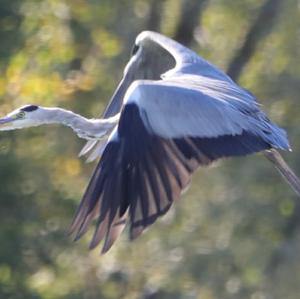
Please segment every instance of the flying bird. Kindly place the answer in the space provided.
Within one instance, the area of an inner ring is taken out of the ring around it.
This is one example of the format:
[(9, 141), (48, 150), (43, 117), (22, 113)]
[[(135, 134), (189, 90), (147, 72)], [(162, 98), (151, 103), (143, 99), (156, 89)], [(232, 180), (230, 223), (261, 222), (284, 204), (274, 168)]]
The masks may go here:
[(272, 162), (298, 195), (300, 195), (300, 181), (284, 161), (277, 150), (290, 150), (286, 132), (271, 121), (261, 109), (253, 94), (237, 85), (229, 76), (191, 50), (171, 39), (158, 33), (146, 31), (138, 34), (133, 47), (131, 57), (125, 68), (123, 77), (101, 119), (88, 119), (72, 112), (59, 108), (52, 108), (30, 105), (19, 108), (0, 120), (0, 130), (12, 130), (44, 124), (59, 123), (71, 127), (79, 137), (89, 140), (79, 155), (90, 154), (89, 161), (100, 158), (70, 228), (70, 233), (75, 233), (75, 239), (79, 239), (87, 230), (91, 223), (96, 219), (96, 228), (89, 248), (94, 248), (104, 239), (103, 253), (108, 251), (128, 223), (130, 238), (135, 239), (150, 225), (167, 212), (173, 203), (189, 185), (191, 177), (198, 167), (208, 165), (217, 159), (251, 154), (261, 151)]

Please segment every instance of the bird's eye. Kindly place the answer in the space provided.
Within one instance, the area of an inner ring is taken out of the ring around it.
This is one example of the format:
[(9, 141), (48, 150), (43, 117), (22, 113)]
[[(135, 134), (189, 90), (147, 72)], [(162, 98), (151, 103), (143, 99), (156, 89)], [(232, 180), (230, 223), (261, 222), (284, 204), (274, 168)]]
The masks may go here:
[(20, 111), (17, 115), (18, 120), (19, 119), (23, 119), (25, 116), (25, 112), (24, 111)]
[(139, 46), (135, 44), (134, 45), (131, 51), (131, 56), (135, 55), (139, 48)]

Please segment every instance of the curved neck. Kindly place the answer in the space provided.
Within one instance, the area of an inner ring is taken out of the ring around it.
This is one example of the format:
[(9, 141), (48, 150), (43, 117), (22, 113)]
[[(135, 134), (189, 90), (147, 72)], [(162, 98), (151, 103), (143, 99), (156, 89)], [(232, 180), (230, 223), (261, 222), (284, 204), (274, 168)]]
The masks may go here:
[(110, 118), (104, 119), (88, 119), (82, 116), (71, 111), (60, 108), (44, 108), (47, 115), (47, 117), (42, 120), (44, 124), (62, 124), (71, 127), (77, 135), (81, 138), (88, 139), (86, 140), (93, 139), (98, 139), (108, 134), (114, 128), (118, 121), (120, 115), (116, 115)]

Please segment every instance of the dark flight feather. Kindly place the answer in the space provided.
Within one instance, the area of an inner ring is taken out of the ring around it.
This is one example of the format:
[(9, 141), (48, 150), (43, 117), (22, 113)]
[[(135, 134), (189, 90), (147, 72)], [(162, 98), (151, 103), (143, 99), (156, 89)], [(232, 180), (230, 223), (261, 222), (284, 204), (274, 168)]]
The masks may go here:
[(93, 219), (98, 218), (94, 235), (89, 248), (94, 248), (104, 239), (103, 253), (107, 252), (111, 247), (128, 222), (130, 226), (130, 239), (136, 239), (146, 227), (154, 223), (157, 218), (165, 214), (169, 209), (174, 201), (178, 199), (182, 191), (188, 186), (192, 173), (201, 165), (207, 165), (216, 159), (228, 157), (245, 155), (270, 148), (269, 144), (260, 137), (244, 131), (239, 135), (227, 135), (211, 138), (188, 137), (172, 139), (165, 139), (148, 132), (141, 117), (139, 109), (135, 104), (127, 104), (124, 108), (119, 122), (117, 137), (112, 139), (107, 145), (96, 169), (71, 226), (70, 232), (77, 232), (77, 239), (81, 237)]

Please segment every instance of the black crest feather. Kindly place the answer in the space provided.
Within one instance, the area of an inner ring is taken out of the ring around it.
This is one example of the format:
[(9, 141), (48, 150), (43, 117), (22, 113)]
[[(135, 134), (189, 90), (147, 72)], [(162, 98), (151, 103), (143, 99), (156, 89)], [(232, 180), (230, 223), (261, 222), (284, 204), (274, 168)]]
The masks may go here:
[(21, 111), (27, 112), (31, 112), (37, 110), (38, 108), (38, 106), (34, 105), (28, 105), (26, 106), (22, 108), (21, 107)]

